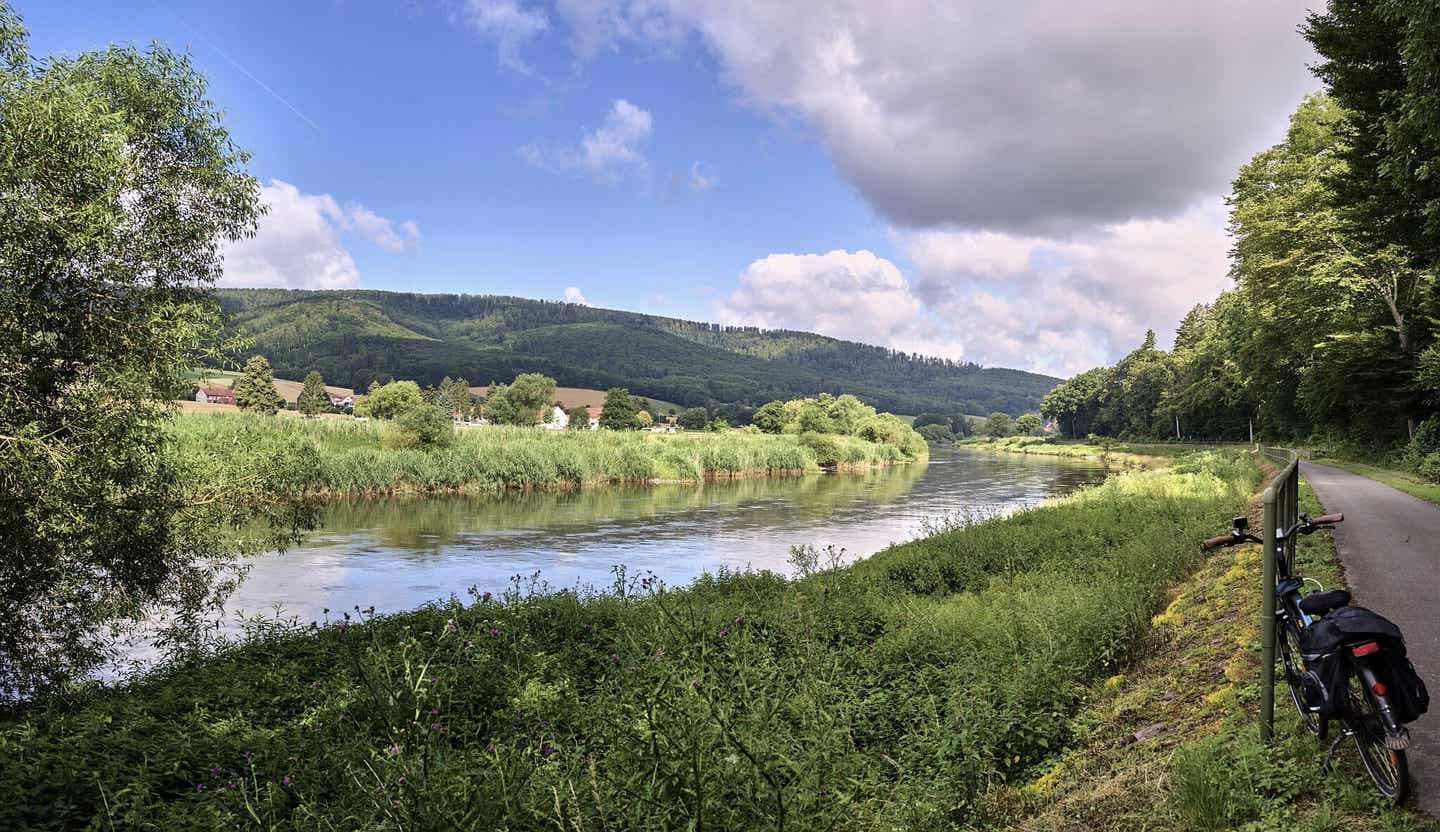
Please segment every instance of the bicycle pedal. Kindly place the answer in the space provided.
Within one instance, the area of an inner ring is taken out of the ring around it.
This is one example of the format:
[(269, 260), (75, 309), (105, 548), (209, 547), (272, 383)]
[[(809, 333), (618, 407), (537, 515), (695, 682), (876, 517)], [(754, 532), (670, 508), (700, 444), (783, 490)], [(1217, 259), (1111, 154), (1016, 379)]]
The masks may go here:
[(1401, 728), (1398, 734), (1387, 734), (1385, 738), (1385, 744), (1388, 749), (1398, 751), (1407, 749), (1411, 743), (1411, 739), (1407, 729)]

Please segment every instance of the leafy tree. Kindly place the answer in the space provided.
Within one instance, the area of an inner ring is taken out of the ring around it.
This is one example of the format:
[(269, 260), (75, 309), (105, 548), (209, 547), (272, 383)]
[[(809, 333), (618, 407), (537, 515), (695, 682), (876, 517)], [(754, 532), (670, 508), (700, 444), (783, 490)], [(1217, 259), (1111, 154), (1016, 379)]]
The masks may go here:
[(1034, 436), (1043, 433), (1044, 422), (1038, 414), (1032, 413), (1026, 413), (1017, 418), (1014, 423), (1014, 429), (1017, 434), (1024, 436)]
[(453, 379), (446, 375), (436, 389), (435, 398), (435, 405), (453, 416), (457, 415), (461, 418), (468, 419), (473, 411), (473, 395), (470, 390), (468, 382), (462, 377)]
[(392, 381), (371, 391), (367, 398), (369, 416), (380, 419), (396, 419), (408, 411), (427, 405), (417, 384), (412, 381)]
[(241, 410), (267, 414), (274, 414), (282, 401), (275, 388), (273, 372), (267, 358), (256, 354), (248, 360), (243, 369), (241, 376), (235, 380), (232, 389), (236, 400), (236, 404)]
[(539, 420), (547, 418), (550, 413), (555, 394), (556, 383), (554, 379), (539, 373), (526, 373), (517, 376), (508, 388), (507, 395), (510, 401), (523, 417), (530, 419), (523, 424), (534, 424)]
[(943, 423), (930, 422), (915, 429), (917, 433), (929, 443), (952, 443), (956, 438), (947, 421)]
[(951, 417), (936, 413), (923, 413), (915, 417), (913, 425), (917, 430), (927, 425), (943, 425), (953, 431), (953, 427), (951, 421)]
[(568, 424), (567, 427), (572, 430), (581, 430), (588, 429), (589, 425), (589, 416), (588, 409), (584, 406), (576, 406), (567, 411)]
[(639, 408), (627, 389), (616, 387), (609, 390), (604, 401), (599, 419), (599, 427), (612, 430), (633, 430), (639, 427), (638, 414)]
[(958, 438), (970, 436), (972, 432), (970, 419), (964, 414), (956, 414), (949, 419), (949, 426), (954, 435)]
[(449, 447), (454, 443), (455, 431), (451, 414), (438, 406), (427, 404), (420, 404), (400, 412), (387, 428), (381, 442), (388, 448), (417, 448), (428, 449)]
[(709, 432), (716, 433), (726, 432), (730, 430), (731, 426), (729, 422), (724, 417), (716, 417), (707, 424), (705, 429)]
[(636, 414), (636, 418), (637, 426), (641, 429), (647, 429), (653, 426), (655, 422), (654, 418), (648, 410), (641, 409)]
[(709, 421), (708, 411), (703, 407), (692, 407), (685, 410), (680, 414), (678, 421), (681, 427), (687, 430), (703, 430)]
[(1012, 419), (1008, 414), (997, 412), (991, 414), (988, 418), (985, 429), (986, 434), (993, 438), (1007, 437), (1014, 433), (1014, 424)]
[[(288, 492), (294, 469), (312, 462), (298, 446), (253, 451), (220, 472), (179, 457), (168, 434), (166, 393), (180, 387), (189, 368), (218, 357), (219, 316), (207, 290), (223, 270), (218, 243), (252, 234), (261, 211), (257, 182), (242, 171), (248, 155), (234, 146), (189, 59), (159, 44), (142, 51), (126, 46), (32, 60), (23, 25), (7, 3), (0, 2), (0, 319), (0, 699), (33, 696), (83, 676), (113, 655), (114, 636), (158, 623), (166, 636), (190, 641), (207, 631), (198, 621), (224, 596), (225, 576), (239, 554), (280, 547), (311, 517), (306, 506), (274, 496)], [(251, 528), (243, 539), (215, 533), (215, 528)]]
[(304, 379), (303, 387), (297, 399), (297, 408), (308, 417), (312, 417), (329, 410), (331, 406), (329, 396), (320, 373), (312, 370)]

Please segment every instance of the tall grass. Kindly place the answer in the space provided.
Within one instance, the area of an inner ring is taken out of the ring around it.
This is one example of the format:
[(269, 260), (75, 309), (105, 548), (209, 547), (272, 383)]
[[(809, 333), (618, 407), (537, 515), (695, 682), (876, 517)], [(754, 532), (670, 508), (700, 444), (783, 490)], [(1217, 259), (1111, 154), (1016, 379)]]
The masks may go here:
[(399, 491), (558, 489), (626, 482), (695, 481), (709, 478), (816, 472), (823, 467), (852, 468), (887, 464), (908, 459), (898, 448), (853, 437), (820, 435), (756, 435), (737, 432), (675, 435), (608, 431), (548, 431), (531, 428), (493, 426), (458, 429), (455, 444), (436, 450), (383, 447), (384, 425), (374, 423), (280, 419), (241, 414), (182, 416), (176, 420), (173, 434), (197, 479), (220, 474), (240, 456), (277, 445), (314, 447), (318, 459), (301, 474), (308, 489), (327, 494), (369, 494)]
[(1258, 478), (1253, 465), (1232, 455), (1208, 453), (1184, 459), (1173, 470), (1122, 474), (1077, 496), (987, 523), (957, 524), (849, 567), (826, 567), (817, 552), (797, 552), (798, 578), (751, 572), (706, 576), (680, 591), (622, 572), (606, 593), (532, 594), (519, 582), (512, 591), (361, 622), (358, 611), (311, 633), (281, 626), (258, 630), (250, 643), (139, 680), (128, 688), (39, 705), (0, 722), (0, 780), (25, 799), (0, 802), (0, 828), (66, 828), (147, 823), (156, 828), (675, 829), (953, 829), (973, 821), (972, 810), (990, 785), (1019, 780), (1069, 740), (1069, 715), (1085, 682), (1112, 671), (1156, 612), (1166, 587), (1199, 563), (1198, 541), (1241, 507)]

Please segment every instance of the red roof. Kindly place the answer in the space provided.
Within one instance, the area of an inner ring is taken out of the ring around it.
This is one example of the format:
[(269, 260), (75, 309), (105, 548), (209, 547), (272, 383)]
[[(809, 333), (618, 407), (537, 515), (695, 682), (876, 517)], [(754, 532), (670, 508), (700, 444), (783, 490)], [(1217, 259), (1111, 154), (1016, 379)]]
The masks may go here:
[(594, 406), (588, 406), (585, 408), (589, 417), (593, 418), (597, 418), (601, 415), (603, 408)]
[(202, 388), (201, 391), (207, 398), (212, 398), (233, 399), (234, 395), (230, 389), (222, 388)]

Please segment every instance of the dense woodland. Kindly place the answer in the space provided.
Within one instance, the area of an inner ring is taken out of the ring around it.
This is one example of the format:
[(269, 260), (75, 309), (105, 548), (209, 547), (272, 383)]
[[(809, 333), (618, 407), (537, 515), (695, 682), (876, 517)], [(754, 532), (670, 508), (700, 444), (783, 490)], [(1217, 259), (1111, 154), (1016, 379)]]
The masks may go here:
[(567, 386), (599, 388), (626, 387), (637, 394), (690, 406), (732, 405), (723, 411), (733, 420), (747, 420), (749, 410), (770, 401), (827, 393), (852, 393), (886, 411), (913, 414), (929, 411), (979, 413), (1032, 411), (1057, 379), (1043, 375), (932, 358), (807, 333), (730, 327), (569, 304), (500, 296), (430, 295), (369, 291), (224, 290), (218, 293), (232, 331), (254, 339), (256, 349), (269, 357), (279, 377), (299, 378), (316, 368), (329, 380), (364, 391), (371, 381), (406, 377), (427, 385), (458, 374), (479, 384), (539, 371)]
[(1069, 379), (1046, 396), (1043, 408), (1068, 435), (1182, 436), (1223, 439), (1247, 439), (1252, 421), (1256, 435), (1281, 439), (1329, 437), (1353, 443), (1394, 447), (1406, 442), (1440, 407), (1440, 344), (1437, 340), (1437, 260), (1440, 256), (1440, 23), (1432, 4), (1411, 0), (1332, 4), (1326, 14), (1311, 14), (1302, 30), (1322, 58), (1313, 68), (1327, 89), (1299, 104), (1283, 142), (1258, 154), (1237, 173), (1229, 199), (1234, 287), (1211, 303), (1193, 308), (1179, 325), (1173, 350), (1157, 350), (1153, 334), (1113, 367), (1098, 368)]

